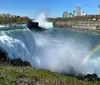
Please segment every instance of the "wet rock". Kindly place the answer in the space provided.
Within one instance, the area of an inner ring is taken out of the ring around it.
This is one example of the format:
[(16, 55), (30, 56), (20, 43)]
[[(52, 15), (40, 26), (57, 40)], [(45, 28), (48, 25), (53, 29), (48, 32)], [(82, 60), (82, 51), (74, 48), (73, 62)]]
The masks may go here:
[(14, 66), (31, 66), (29, 65), (31, 64), (26, 61), (22, 61), (22, 60), (18, 58), (19, 59), (16, 59), (10, 60), (10, 64)]
[(30, 63), (26, 61), (22, 61), (22, 60), (18, 58), (16, 59), (10, 59), (8, 56), (7, 52), (2, 49), (0, 49), (0, 64), (3, 65), (7, 65), (20, 66), (30, 66)]
[(0, 49), (0, 61), (7, 61), (8, 60), (6, 51), (5, 51), (2, 49)]

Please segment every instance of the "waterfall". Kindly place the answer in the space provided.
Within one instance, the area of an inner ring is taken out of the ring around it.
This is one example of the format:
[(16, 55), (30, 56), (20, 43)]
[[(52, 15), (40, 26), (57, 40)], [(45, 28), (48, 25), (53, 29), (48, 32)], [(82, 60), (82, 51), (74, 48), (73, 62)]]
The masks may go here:
[[(90, 51), (90, 41), (89, 43), (87, 37), (84, 36), (80, 33), (82, 36), (77, 35), (75, 35), (79, 33), (72, 34), (74, 33), (72, 32), (66, 31), (67, 33), (64, 34), (65, 31), (64, 30), (62, 34), (61, 30), (59, 31), (49, 30), (41, 32), (30, 31), (29, 29), (14, 29), (16, 30), (12, 30), (4, 31), (5, 30), (0, 31), (0, 47), (8, 53), (8, 57), (12, 59), (19, 58), (24, 61), (28, 61), (33, 67), (39, 68), (48, 69), (54, 72), (69, 72), (72, 67), (74, 68), (76, 72), (87, 74), (88, 73), (94, 73), (96, 72), (99, 76), (100, 71), (99, 67), (100, 65), (99, 61), (100, 59), (99, 57), (94, 59), (94, 61), (90, 59), (86, 61), (88, 62), (82, 63), (82, 61), (86, 55), (87, 56)], [(66, 38), (65, 36), (66, 34)], [(55, 34), (56, 33), (58, 34)], [(78, 38), (75, 38), (76, 37)]]
[(23, 29), (19, 30), (18, 29), (16, 30), (2, 31), (0, 31), (0, 48), (4, 49), (8, 54), (8, 56), (12, 59), (16, 58), (20, 58), (24, 61), (30, 61), (29, 58), (29, 57), (33, 56), (35, 51), (34, 52), (35, 46), (35, 42), (31, 31), (27, 29)]

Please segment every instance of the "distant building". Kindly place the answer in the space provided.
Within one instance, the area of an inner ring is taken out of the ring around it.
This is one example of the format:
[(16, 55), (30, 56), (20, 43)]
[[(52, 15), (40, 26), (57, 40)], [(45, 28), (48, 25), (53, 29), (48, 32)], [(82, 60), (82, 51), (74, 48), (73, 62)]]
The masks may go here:
[(63, 12), (62, 16), (64, 19), (65, 12)]
[(65, 12), (63, 12), (63, 18), (67, 18), (67, 11)]
[(72, 13), (67, 13), (67, 18), (68, 18), (72, 17)]
[(71, 17), (70, 16), (70, 13), (67, 13), (67, 18)]
[(81, 16), (81, 9), (82, 8), (78, 7), (76, 9), (76, 16)]
[(98, 13), (100, 16), (100, 5), (98, 5)]
[(67, 10), (65, 13), (65, 17), (67, 18)]
[(75, 15), (71, 13), (69, 13), (66, 11), (64, 11), (63, 14), (63, 18), (68, 18), (76, 16)]
[(63, 11), (62, 17), (64, 18), (64, 13)]
[(73, 17), (72, 14), (73, 13), (70, 13), (70, 17)]

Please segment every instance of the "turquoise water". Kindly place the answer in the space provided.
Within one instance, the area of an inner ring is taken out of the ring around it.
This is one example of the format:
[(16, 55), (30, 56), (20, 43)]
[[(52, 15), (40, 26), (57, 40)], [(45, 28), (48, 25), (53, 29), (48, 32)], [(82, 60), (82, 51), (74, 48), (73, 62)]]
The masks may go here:
[(68, 29), (64, 29), (62, 28), (60, 29), (56, 29), (49, 31), (49, 34), (54, 38), (58, 38), (58, 37), (63, 40), (65, 39), (65, 41), (68, 37), (69, 38), (81, 44), (82, 43), (83, 44), (88, 43), (92, 46), (89, 48), (93, 49), (95, 46), (100, 44), (100, 34), (98, 33), (97, 33), (93, 32), (95, 33), (91, 32), (92, 33), (78, 30), (74, 30), (70, 29), (72, 30)]
[[(90, 51), (95, 48), (95, 47), (100, 45), (100, 34), (95, 32), (89, 32), (77, 30), (69, 29), (55, 29), (50, 32), (49, 33), (55, 38), (59, 37), (60, 39), (64, 40), (65, 39), (66, 41), (67, 38), (73, 41), (69, 43), (71, 43), (75, 45), (77, 44), (75, 43), (78, 43), (82, 45), (82, 44), (86, 45), (84, 44), (88, 43), (89, 49)], [(100, 56), (100, 52), (99, 49), (95, 52), (97, 53), (92, 53), (95, 55), (99, 57)], [(92, 57), (94, 57), (93, 55)], [(84, 47), (85, 49), (85, 46)]]
[[(24, 61), (26, 61), (30, 62), (33, 67), (39, 68), (48, 69), (54, 72), (69, 72), (71, 68), (74, 68), (77, 72), (86, 74), (89, 73), (95, 73), (99, 75), (100, 73), (100, 68), (99, 70), (100, 62), (100, 49), (98, 48), (97, 50), (93, 51), (96, 47), (99, 46), (100, 42), (100, 35), (96, 33), (89, 33), (76, 30), (71, 30), (60, 28), (62, 29), (55, 28), (39, 32), (31, 31), (27, 29), (16, 30), (2, 31), (0, 33), (0, 47), (4, 49), (8, 54), (9, 57), (12, 58), (20, 58)], [(89, 55), (89, 56), (84, 63), (82, 63), (83, 59), (88, 55)], [(91, 55), (88, 54), (91, 52), (92, 51)]]

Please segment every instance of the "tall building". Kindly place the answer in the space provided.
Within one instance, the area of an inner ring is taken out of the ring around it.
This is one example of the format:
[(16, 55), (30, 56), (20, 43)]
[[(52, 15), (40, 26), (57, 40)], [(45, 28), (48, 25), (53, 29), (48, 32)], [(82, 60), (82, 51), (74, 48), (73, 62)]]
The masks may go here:
[(76, 16), (81, 16), (81, 9), (82, 8), (78, 7), (76, 9)]
[(63, 18), (67, 18), (74, 17), (74, 14), (70, 13), (69, 13), (66, 11), (64, 11), (63, 14)]
[(65, 18), (67, 18), (67, 10), (65, 13)]
[(100, 5), (98, 5), (98, 13), (100, 16)]
[(65, 12), (63, 12), (63, 18), (67, 18), (67, 11)]
[(70, 13), (67, 13), (67, 18), (71, 17), (70, 16)]
[(62, 16), (63, 16), (64, 19), (65, 17), (65, 13), (64, 11)]

